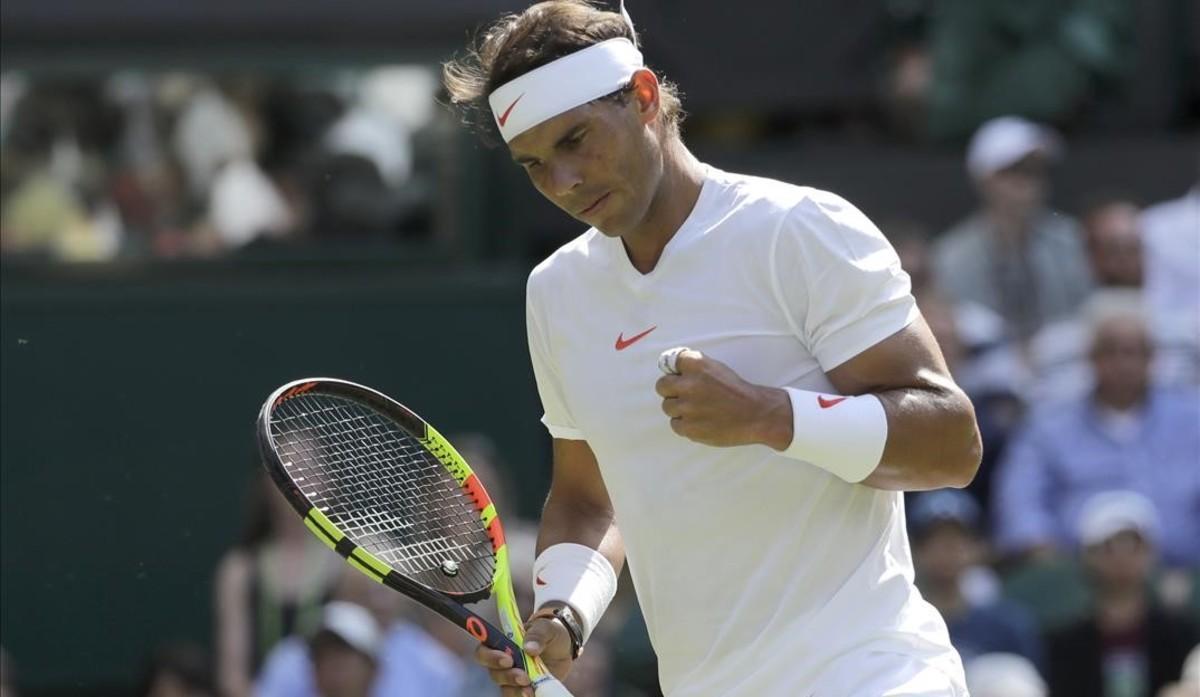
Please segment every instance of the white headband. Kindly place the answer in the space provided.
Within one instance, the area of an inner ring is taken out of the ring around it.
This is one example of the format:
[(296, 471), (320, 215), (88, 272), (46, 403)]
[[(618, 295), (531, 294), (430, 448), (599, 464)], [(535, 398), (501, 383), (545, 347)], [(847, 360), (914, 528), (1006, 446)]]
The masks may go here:
[(525, 131), (549, 119), (624, 87), (636, 71), (644, 67), (643, 56), (629, 39), (617, 38), (604, 41), (558, 59), (522, 75), (499, 87), (489, 95), (489, 103), (501, 134), (506, 143)]

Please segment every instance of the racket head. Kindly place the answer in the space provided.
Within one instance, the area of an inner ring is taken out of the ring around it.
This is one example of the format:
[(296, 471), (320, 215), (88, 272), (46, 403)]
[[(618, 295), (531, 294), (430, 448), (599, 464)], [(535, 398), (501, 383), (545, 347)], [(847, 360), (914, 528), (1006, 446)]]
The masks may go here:
[[(308, 378), (290, 382), (273, 391), (260, 410), (256, 431), (261, 460), (277, 487), (315, 535), (358, 570), (432, 608), (488, 646), (508, 652), (526, 670), (538, 697), (571, 697), (538, 659), (531, 659), (522, 651), (523, 631), (512, 582), (503, 528), (489, 495), (464, 459), (440, 433), (412, 410), (380, 392), (349, 381), (332, 378)], [(491, 596), (496, 598), (503, 633), (462, 606)]]
[[(260, 410), (257, 432), (260, 455), (272, 479), (314, 534), (363, 572), (406, 593), (414, 583), (467, 604), (490, 596), (498, 568), (507, 573), (507, 554), (502, 527), (487, 491), (452, 445), (416, 413), (382, 393), (356, 383), (327, 377), (292, 381), (273, 392)], [(503, 548), (505, 560), (496, 559)]]

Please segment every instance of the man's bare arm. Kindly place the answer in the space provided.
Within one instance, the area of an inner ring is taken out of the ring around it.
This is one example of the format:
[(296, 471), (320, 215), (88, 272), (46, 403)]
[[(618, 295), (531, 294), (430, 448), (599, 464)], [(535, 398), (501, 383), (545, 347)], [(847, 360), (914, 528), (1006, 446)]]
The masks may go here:
[[(912, 490), (967, 486), (977, 472), (982, 450), (972, 404), (951, 378), (940, 351), (925, 321), (920, 317), (909, 326), (828, 372), (829, 379), (839, 393), (847, 395), (874, 394), (882, 403), (887, 421), (887, 436), (880, 464), (862, 483), (879, 489)], [(687, 350), (676, 359), (681, 374), (662, 377), (656, 385), (674, 432), (695, 441), (718, 447), (761, 443), (783, 452), (792, 442), (794, 425), (791, 399), (785, 389), (748, 383), (723, 363)]]
[(594, 454), (586, 441), (555, 439), (553, 443), (553, 480), (543, 511), (537, 545), (538, 553), (555, 544), (569, 542), (583, 545), (596, 549), (606, 557), (618, 575), (623, 567), (624, 547), (616, 524), (611, 502)]
[(967, 486), (975, 476), (982, 456), (982, 446), (972, 404), (951, 377), (935, 339), (923, 318), (919, 318), (906, 328), (830, 371), (827, 377), (841, 394), (857, 395), (871, 393), (882, 401), (888, 420), (888, 435), (880, 464), (862, 483), (876, 488), (894, 490), (915, 490)]

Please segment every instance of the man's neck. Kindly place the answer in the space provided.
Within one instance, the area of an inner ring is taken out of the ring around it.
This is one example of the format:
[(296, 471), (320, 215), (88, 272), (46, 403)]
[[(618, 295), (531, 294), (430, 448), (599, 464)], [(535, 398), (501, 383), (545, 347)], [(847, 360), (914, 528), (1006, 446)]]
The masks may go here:
[(664, 249), (695, 207), (704, 179), (703, 165), (691, 154), (678, 138), (672, 138), (663, 153), (663, 174), (657, 191), (642, 221), (632, 230), (620, 236), (633, 266), (642, 273), (647, 273), (655, 268)]

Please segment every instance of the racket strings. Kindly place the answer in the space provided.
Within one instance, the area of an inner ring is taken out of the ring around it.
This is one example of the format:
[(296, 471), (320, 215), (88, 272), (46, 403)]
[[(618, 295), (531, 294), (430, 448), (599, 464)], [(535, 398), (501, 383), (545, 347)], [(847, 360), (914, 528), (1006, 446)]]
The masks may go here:
[(400, 572), (431, 587), (451, 593), (472, 593), (490, 586), (495, 564), (491, 543), (473, 503), (443, 465), (416, 438), (373, 409), (342, 397), (311, 393), (293, 397), (279, 406), (272, 415), (271, 428), (284, 468), (308, 500), (352, 540)]

